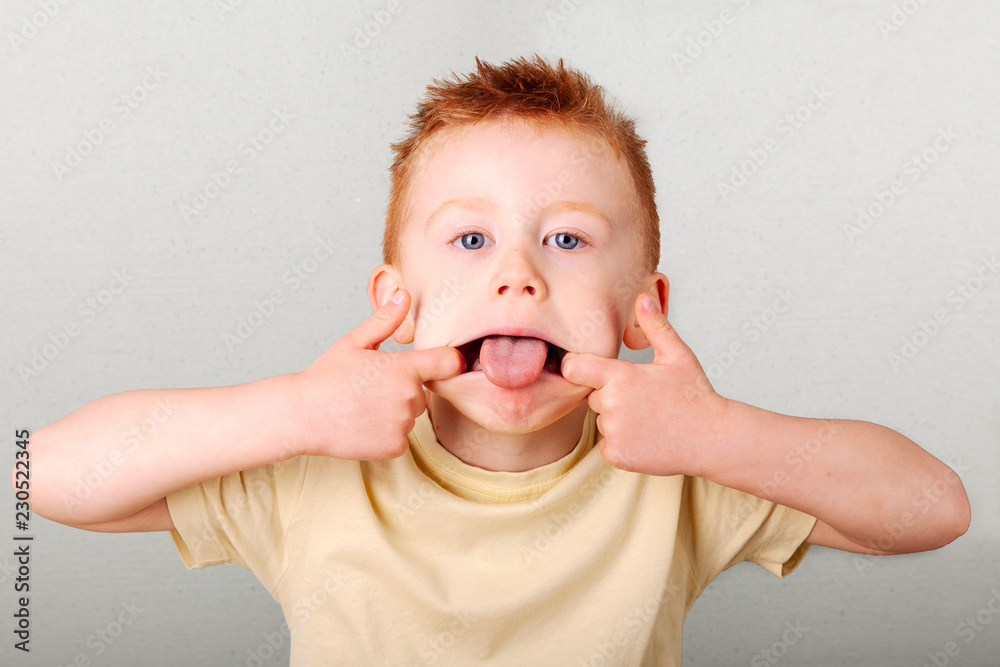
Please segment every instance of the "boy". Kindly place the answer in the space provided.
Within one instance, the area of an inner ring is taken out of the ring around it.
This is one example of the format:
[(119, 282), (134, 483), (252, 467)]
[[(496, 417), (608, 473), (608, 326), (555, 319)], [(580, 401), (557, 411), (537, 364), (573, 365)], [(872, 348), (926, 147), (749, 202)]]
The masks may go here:
[[(811, 543), (877, 555), (940, 548), (966, 531), (971, 511), (956, 473), (900, 434), (870, 423), (795, 418), (772, 413), (717, 396), (697, 360), (667, 322), (668, 281), (658, 272), (659, 232), (650, 169), (633, 123), (604, 101), (601, 90), (577, 72), (534, 58), (494, 66), (477, 61), (476, 73), (431, 86), (395, 156), (384, 240), (385, 263), (372, 272), (367, 289), (374, 313), (303, 371), (232, 387), (124, 392), (95, 401), (33, 435), (33, 506), (56, 521), (97, 531), (169, 530), (189, 568), (229, 561), (251, 569), (283, 607), (291, 633), (291, 664), (679, 664), (683, 616), (713, 577), (740, 560), (752, 560), (782, 577), (796, 567)], [(171, 416), (138, 446), (119, 452), (113, 438), (166, 404)], [(79, 472), (108, 459), (116, 469), (84, 504), (70, 498)], [(638, 365), (616, 359), (621, 345), (655, 350), (653, 363)], [(414, 349), (388, 353), (378, 349), (389, 337)], [(935, 502), (913, 504), (929, 488)]]

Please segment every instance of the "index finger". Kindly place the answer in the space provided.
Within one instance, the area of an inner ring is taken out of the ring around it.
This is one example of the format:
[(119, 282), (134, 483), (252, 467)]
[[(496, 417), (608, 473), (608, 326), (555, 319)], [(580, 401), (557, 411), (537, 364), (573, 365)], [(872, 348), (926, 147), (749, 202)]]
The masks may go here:
[(561, 371), (563, 377), (572, 383), (597, 389), (604, 387), (610, 380), (615, 364), (626, 363), (616, 359), (611, 359), (590, 353), (580, 353), (568, 352), (562, 360)]
[(466, 369), (465, 359), (457, 349), (450, 347), (436, 347), (419, 350), (406, 350), (396, 353), (408, 364), (417, 378), (423, 383), (428, 381), (449, 379), (463, 373)]

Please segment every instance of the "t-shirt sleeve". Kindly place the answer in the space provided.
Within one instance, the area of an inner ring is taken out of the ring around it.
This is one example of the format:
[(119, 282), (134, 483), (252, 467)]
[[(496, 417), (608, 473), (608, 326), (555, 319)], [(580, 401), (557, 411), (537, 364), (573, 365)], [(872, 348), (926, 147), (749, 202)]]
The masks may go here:
[(170, 533), (183, 562), (189, 568), (199, 568), (222, 563), (236, 564), (252, 571), (271, 592), (283, 574), (287, 563), (285, 539), (299, 500), (308, 463), (306, 456), (279, 462), (204, 481), (177, 491), (167, 497), (168, 508), (175, 527)]
[(692, 562), (692, 568), (703, 587), (724, 570), (744, 560), (753, 562), (778, 576), (784, 577), (798, 566), (810, 546), (805, 542), (817, 519), (807, 514), (697, 477), (687, 477), (684, 481), (682, 513), (680, 518), (679, 535)]

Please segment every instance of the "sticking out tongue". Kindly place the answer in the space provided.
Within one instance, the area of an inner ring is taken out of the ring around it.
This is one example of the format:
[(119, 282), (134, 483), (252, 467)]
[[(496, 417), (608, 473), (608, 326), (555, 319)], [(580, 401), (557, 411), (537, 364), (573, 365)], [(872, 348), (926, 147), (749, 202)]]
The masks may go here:
[(507, 336), (489, 336), (484, 339), (480, 351), (480, 360), (483, 371), (489, 381), (497, 386), (505, 388), (518, 388), (526, 386), (534, 382), (542, 372), (547, 357), (548, 347), (546, 342), (536, 338)]

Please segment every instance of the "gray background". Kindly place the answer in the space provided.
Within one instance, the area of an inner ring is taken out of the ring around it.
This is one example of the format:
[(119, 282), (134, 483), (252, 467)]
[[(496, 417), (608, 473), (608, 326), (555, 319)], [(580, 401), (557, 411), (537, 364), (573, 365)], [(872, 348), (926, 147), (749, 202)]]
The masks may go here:
[[(635, 115), (649, 144), (663, 226), (662, 269), (672, 280), (671, 319), (724, 395), (788, 414), (869, 419), (898, 429), (961, 472), (975, 515), (968, 535), (936, 552), (880, 560), (815, 548), (795, 575), (782, 581), (751, 565), (739, 565), (712, 584), (689, 616), (685, 631), (685, 665), (923, 665), (953, 640), (960, 652), (949, 664), (999, 664), (1000, 622), (987, 607), (1000, 599), (998, 487), (1000, 276), (984, 262), (1000, 252), (997, 182), (1000, 11), (994, 2), (791, 3), (427, 2), (371, 2), (91, 3), (9, 0), (0, 14), (0, 262), (3, 272), (3, 450), (13, 462), (15, 428), (38, 429), (96, 397), (131, 388), (225, 385), (301, 369), (370, 312), (363, 288), (377, 253), (387, 189), (388, 148), (430, 78), (470, 69), (475, 54), (491, 61), (536, 52), (585, 70)], [(12, 650), (13, 547), (0, 546), (0, 663), (16, 665), (270, 665), (287, 661), (281, 611), (251, 575), (235, 566), (185, 571), (166, 534), (102, 536), (35, 519), (32, 523), (32, 653)], [(770, 140), (774, 154), (734, 192), (720, 193), (718, 185)], [(276, 289), (283, 300), (238, 346), (225, 340)], [(898, 177), (904, 187), (866, 229), (850, 227)], [(60, 174), (56, 165), (90, 136), (101, 139), (78, 165)], [(114, 633), (123, 602), (141, 610), (109, 645), (97, 633)], [(186, 220), (181, 208), (207, 189), (213, 196), (202, 213)], [(0, 542), (12, 545), (13, 497), (8, 491)], [(335, 257), (310, 264), (319, 238), (337, 247)], [(240, 170), (223, 189), (209, 184), (233, 160)], [(264, 132), (276, 109), (293, 116), (278, 133)], [(792, 307), (771, 319), (777, 289), (791, 295)], [(253, 159), (240, 145), (254, 135), (270, 141)], [(780, 645), (788, 623), (806, 629), (794, 645)], [(968, 636), (959, 625), (975, 614), (990, 621)], [(299, 286), (283, 279), (297, 265), (313, 270)], [(52, 356), (37, 375), (24, 375), (36, 353)], [(804, 121), (791, 134), (782, 119), (797, 112)], [(128, 277), (125, 289), (111, 293), (115, 270)], [(936, 159), (924, 172), (912, 160), (925, 152)], [(78, 327), (62, 348), (53, 347), (70, 324)], [(823, 102), (807, 112), (813, 89), (823, 91)], [(725, 359), (733, 342), (743, 345), (740, 356)], [(891, 363), (909, 341), (906, 363)], [(940, 310), (944, 324), (926, 326)]]

